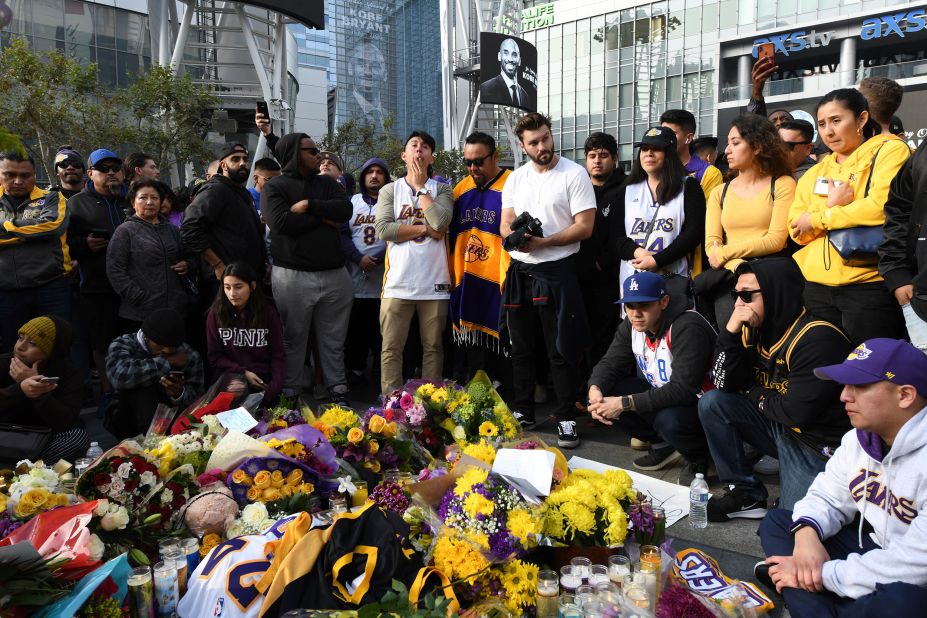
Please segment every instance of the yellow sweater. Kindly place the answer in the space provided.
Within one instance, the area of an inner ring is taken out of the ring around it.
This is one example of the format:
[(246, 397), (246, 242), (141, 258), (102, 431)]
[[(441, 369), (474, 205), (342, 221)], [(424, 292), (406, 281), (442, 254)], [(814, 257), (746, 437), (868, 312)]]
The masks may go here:
[(794, 198), (796, 185), (793, 178), (786, 176), (775, 180), (775, 200), (771, 199), (768, 189), (764, 189), (760, 194), (747, 198), (737, 194), (735, 188), (729, 186), (725, 196), (723, 210), (721, 206), (721, 197), (725, 185), (718, 186), (712, 191), (707, 203), (705, 248), (708, 255), (723, 263), (724, 267), (732, 271), (746, 258), (766, 256), (777, 253), (785, 247), (788, 235), (787, 226), (787, 217)]
[[(884, 204), (887, 198), (890, 184), (899, 169), (911, 153), (906, 143), (898, 137), (878, 135), (865, 142), (840, 164), (836, 162), (834, 154), (828, 155), (807, 171), (798, 182), (794, 200), (789, 212), (788, 221), (790, 225), (806, 212), (811, 213), (812, 232), (800, 237), (790, 226), (789, 233), (803, 248), (793, 255), (807, 281), (832, 286), (866, 283), (883, 280), (876, 266), (848, 266), (830, 244), (827, 237), (827, 231), (862, 226), (875, 226), (884, 224)], [(845, 206), (827, 208), (827, 195), (814, 195), (814, 185), (818, 178), (838, 180), (850, 183), (854, 191), (855, 200)], [(873, 157), (878, 150), (874, 171), (870, 169)], [(869, 190), (866, 196), (866, 185), (871, 175)]]

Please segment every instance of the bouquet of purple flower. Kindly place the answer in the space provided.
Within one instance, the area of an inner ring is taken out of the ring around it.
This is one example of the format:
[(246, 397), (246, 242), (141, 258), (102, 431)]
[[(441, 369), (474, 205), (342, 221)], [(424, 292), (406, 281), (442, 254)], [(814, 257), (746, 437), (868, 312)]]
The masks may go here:
[(641, 545), (660, 545), (664, 542), (666, 521), (662, 508), (653, 506), (643, 493), (637, 492), (636, 496), (631, 502), (629, 508), (629, 517), (636, 541)]

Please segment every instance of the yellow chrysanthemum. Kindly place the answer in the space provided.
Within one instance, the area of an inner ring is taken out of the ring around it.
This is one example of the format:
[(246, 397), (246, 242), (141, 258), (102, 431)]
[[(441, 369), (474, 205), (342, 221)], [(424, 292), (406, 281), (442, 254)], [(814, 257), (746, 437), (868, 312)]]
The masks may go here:
[(323, 425), (344, 429), (348, 429), (352, 427), (356, 427), (360, 425), (360, 420), (356, 413), (350, 410), (337, 406), (333, 406), (325, 411), (325, 413), (318, 419)]
[(497, 426), (490, 421), (486, 421), (481, 423), (478, 429), (479, 435), (485, 437), (495, 437), (499, 435), (499, 430)]
[(311, 426), (321, 432), (326, 438), (330, 440), (334, 435), (337, 430), (333, 427), (328, 425), (320, 421), (316, 421), (311, 424)]
[(482, 440), (481, 442), (468, 445), (464, 448), (464, 454), (471, 456), (491, 466), (495, 460), (496, 452), (493, 446)]
[(442, 387), (437, 389), (431, 394), (430, 398), (432, 402), (438, 405), (442, 405), (448, 401), (448, 391), (446, 387)]
[(563, 521), (563, 517), (559, 510), (560, 509), (552, 508), (547, 510), (544, 520), (544, 533), (553, 538), (562, 539), (565, 532)]
[(471, 493), (464, 501), (463, 508), (471, 518), (475, 518), (480, 514), (487, 516), (493, 513), (495, 506), (493, 502), (480, 494), (476, 493)]
[(507, 524), (510, 533), (520, 541), (524, 545), (535, 545), (535, 536), (541, 533), (541, 522), (524, 509), (514, 509), (509, 514)]
[(416, 392), (417, 395), (423, 398), (429, 397), (435, 392), (436, 388), (432, 383), (426, 383), (419, 387)]
[(596, 521), (593, 512), (581, 504), (571, 502), (560, 506), (560, 510), (564, 517), (564, 522), (568, 531), (577, 532), (587, 534), (593, 534), (596, 527)]
[(453, 580), (460, 579), (472, 584), (472, 578), (489, 566), (484, 557), (469, 543), (458, 538), (454, 532), (444, 532), (439, 537), (435, 546), (434, 557), (435, 566)]
[(481, 468), (471, 467), (465, 471), (457, 481), (454, 488), (454, 492), (456, 496), (461, 497), (472, 488), (475, 484), (485, 482), (488, 477), (488, 471)]

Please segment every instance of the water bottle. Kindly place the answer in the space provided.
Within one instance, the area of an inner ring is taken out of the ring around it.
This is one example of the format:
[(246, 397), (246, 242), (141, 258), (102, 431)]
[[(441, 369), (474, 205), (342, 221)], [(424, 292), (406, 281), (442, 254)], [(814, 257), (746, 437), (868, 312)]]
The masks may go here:
[(697, 473), (690, 486), (690, 502), (689, 525), (693, 528), (707, 528), (707, 505), (710, 495), (708, 485), (702, 473)]
[(90, 447), (86, 453), (86, 457), (95, 460), (103, 455), (103, 451), (97, 441), (91, 442)]

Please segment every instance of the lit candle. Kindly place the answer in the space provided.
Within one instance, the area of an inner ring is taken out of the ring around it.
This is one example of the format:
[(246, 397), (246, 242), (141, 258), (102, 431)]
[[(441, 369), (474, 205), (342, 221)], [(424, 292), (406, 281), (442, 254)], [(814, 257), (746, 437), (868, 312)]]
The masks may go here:
[(152, 618), (154, 614), (154, 590), (150, 568), (145, 566), (132, 569), (128, 575), (127, 582), (128, 598), (131, 618)]
[(559, 598), (559, 586), (557, 572), (545, 570), (539, 572), (536, 599), (536, 614), (538, 618), (556, 618), (558, 612)]

